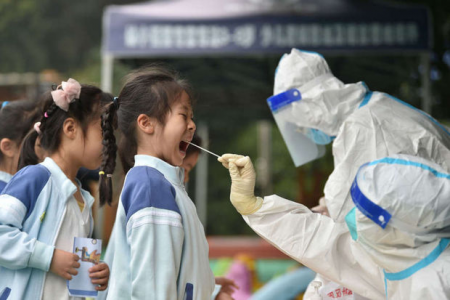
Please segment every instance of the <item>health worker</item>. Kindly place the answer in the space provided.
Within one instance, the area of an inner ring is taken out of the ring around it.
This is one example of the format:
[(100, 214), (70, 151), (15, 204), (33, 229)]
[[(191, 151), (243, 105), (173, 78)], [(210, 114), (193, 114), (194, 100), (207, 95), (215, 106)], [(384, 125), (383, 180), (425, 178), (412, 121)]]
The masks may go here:
[[(446, 171), (450, 171), (450, 135), (449, 130), (427, 114), (388, 94), (370, 91), (364, 83), (344, 84), (332, 74), (326, 61), (320, 54), (293, 49), (290, 54), (285, 54), (280, 61), (275, 74), (274, 95), (268, 99), (268, 103), (295, 165), (299, 166), (324, 155), (324, 145), (331, 143), (334, 159), (334, 170), (327, 180), (324, 190), (324, 202), (331, 218), (329, 223), (319, 221), (328, 217), (312, 212), (303, 206), (274, 195), (262, 198), (253, 196), (255, 174), (250, 159), (231, 154), (225, 154), (219, 160), (228, 168), (230, 160), (234, 162), (230, 171), (232, 182), (230, 200), (253, 230), (283, 251), (320, 274), (315, 280), (322, 281), (322, 288), (329, 286), (343, 294), (352, 285), (352, 295), (372, 299), (385, 299), (384, 282), (373, 278), (383, 278), (371, 262), (366, 266), (374, 276), (364, 276), (368, 272), (348, 267), (359, 261), (372, 260), (365, 252), (347, 256), (342, 254), (349, 252), (345, 242), (337, 247), (332, 266), (321, 264), (321, 258), (330, 253), (326, 246), (329, 240), (338, 234), (331, 224), (345, 223), (345, 218), (354, 206), (350, 193), (350, 188), (359, 167), (365, 163), (396, 154), (406, 154), (423, 158), (440, 166)], [(311, 234), (319, 230), (323, 233), (314, 238), (322, 242), (311, 247)], [(305, 295), (305, 300), (309, 298), (314, 289), (310, 287)], [(339, 230), (349, 231), (346, 226)], [(339, 253), (348, 260), (343, 259)]]

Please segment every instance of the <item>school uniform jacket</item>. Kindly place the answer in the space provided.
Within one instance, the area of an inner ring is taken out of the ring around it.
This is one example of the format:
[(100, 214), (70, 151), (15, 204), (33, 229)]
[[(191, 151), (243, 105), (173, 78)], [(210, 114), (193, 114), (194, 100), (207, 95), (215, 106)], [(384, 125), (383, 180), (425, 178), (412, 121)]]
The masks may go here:
[(0, 172), (0, 194), (5, 187), (10, 180), (11, 180), (12, 176), (11, 174), (1, 171)]
[(115, 223), (104, 260), (110, 265), (111, 273), (108, 291), (99, 293), (99, 299), (145, 299), (162, 300), (171, 299), (176, 300), (209, 299), (214, 298), (216, 293), (220, 286), (216, 287), (214, 277), (209, 265), (208, 253), (209, 251), (203, 227), (199, 220), (195, 206), (186, 193), (183, 183), (183, 169), (172, 166), (157, 158), (144, 155), (135, 155), (135, 165), (127, 174), (121, 195)]
[[(12, 290), (8, 300), (41, 299), (46, 274), (49, 270), (54, 250), (54, 245), (66, 211), (66, 203), (75, 193), (77, 188), (65, 175), (56, 163), (50, 157), (40, 164), (26, 167), (18, 172), (7, 185), (0, 196), (0, 291), (7, 287)], [(90, 210), (95, 199), (86, 191), (80, 190), (87, 204), (85, 208)], [(90, 219), (90, 235), (92, 234), (93, 224), (92, 213)]]

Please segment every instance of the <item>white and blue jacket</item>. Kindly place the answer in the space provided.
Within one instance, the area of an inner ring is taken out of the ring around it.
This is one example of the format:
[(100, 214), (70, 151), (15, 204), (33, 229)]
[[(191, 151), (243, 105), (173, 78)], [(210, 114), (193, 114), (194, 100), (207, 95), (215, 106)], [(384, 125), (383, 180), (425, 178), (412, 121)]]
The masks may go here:
[(7, 184), (11, 179), (13, 176), (10, 174), (6, 172), (0, 171), (0, 192), (4, 189)]
[[(40, 164), (26, 167), (18, 172), (7, 185), (0, 196), (0, 291), (7, 287), (12, 290), (8, 300), (35, 299), (41, 299), (46, 274), (49, 270), (54, 250), (54, 245), (65, 214), (66, 203), (75, 193), (77, 188), (66, 176), (55, 162), (50, 157)], [(94, 199), (88, 192), (80, 190), (87, 204), (87, 209), (91, 210)], [(90, 234), (92, 234), (93, 224), (92, 213), (91, 215), (91, 225)]]
[(115, 223), (104, 261), (110, 266), (111, 272), (108, 291), (99, 293), (99, 299), (148, 299), (175, 300), (210, 299), (215, 297), (215, 293), (221, 286), (215, 286), (214, 276), (209, 266), (208, 254), (209, 250), (203, 227), (199, 220), (195, 206), (184, 189), (183, 180), (184, 174), (182, 169), (173, 166), (155, 157), (143, 155), (135, 155), (135, 165), (127, 174), (121, 195)]

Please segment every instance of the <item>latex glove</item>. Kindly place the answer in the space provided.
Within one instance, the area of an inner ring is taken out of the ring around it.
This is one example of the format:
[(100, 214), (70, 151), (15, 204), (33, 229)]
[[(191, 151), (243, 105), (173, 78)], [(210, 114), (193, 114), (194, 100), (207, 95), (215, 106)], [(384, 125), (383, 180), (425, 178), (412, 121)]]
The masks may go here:
[(263, 200), (259, 197), (255, 197), (254, 192), (256, 174), (251, 161), (249, 157), (240, 155), (230, 154), (225, 154), (217, 160), (220, 162), (229, 170), (232, 182), (231, 186), (230, 199), (233, 205), (241, 215), (246, 215), (251, 214), (257, 211), (262, 205)]

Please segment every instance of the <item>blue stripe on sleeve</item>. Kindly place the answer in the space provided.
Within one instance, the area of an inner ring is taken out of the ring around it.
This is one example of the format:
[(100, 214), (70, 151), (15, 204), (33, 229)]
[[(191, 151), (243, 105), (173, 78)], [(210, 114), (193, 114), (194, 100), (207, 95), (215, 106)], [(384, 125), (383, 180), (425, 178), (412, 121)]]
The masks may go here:
[(168, 180), (160, 172), (153, 168), (146, 166), (139, 166), (133, 168), (128, 172), (123, 190), (122, 192), (121, 199), (127, 218), (127, 222), (133, 214), (142, 209), (149, 207), (170, 210), (176, 212), (181, 215), (179, 208), (175, 200), (176, 194), (175, 190)]
[(22, 169), (17, 173), (13, 177), (3, 190), (1, 193), (6, 194), (15, 198), (22, 202), (27, 208), (27, 212), (25, 219), (31, 214), (34, 208), (36, 202), (41, 192), (47, 183), (51, 175), (50, 171), (45, 167), (39, 164), (26, 167)]

